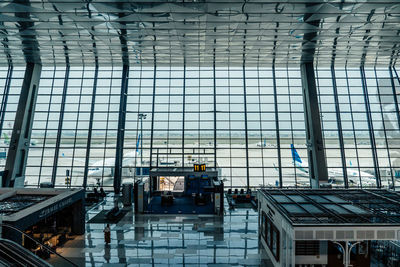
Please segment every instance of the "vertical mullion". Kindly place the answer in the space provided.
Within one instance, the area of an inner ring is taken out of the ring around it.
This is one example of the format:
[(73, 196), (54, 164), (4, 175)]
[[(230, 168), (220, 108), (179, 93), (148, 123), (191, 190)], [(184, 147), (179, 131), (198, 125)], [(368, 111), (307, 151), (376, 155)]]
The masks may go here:
[(186, 65), (184, 62), (183, 69), (183, 90), (182, 94), (183, 102), (182, 100), (183, 105), (182, 110), (182, 168), (184, 168), (185, 156), (185, 106), (186, 88)]
[(376, 68), (374, 68), (374, 72), (377, 89), (377, 93), (380, 107), (380, 111), (382, 123), (382, 126), (384, 134), (386, 149), (387, 154), (388, 158), (390, 174), (391, 176), (392, 184), (394, 187), (395, 183), (394, 178), (392, 170), (390, 153), (389, 148), (389, 144), (388, 142), (386, 129), (383, 111), (383, 108), (381, 98), (380, 89), (377, 76)]
[[(136, 135), (135, 139), (136, 145), (135, 149), (136, 153), (135, 152), (134, 169), (134, 183), (136, 182), (137, 164), (137, 157), (139, 156), (139, 150), (140, 152), (141, 153), (143, 153), (143, 145), (142, 147), (143, 142), (143, 136), (139, 137), (142, 139), (138, 140), (139, 136), (139, 118), (141, 101), (142, 78), (143, 67), (144, 66), (140, 65), (140, 69), (138, 94), (137, 98), (138, 98), (136, 122)], [(142, 169), (143, 162), (140, 162), (140, 168)], [(140, 144), (140, 140), (142, 142), (141, 144)], [(139, 145), (140, 147), (140, 151), (139, 149)], [(140, 172), (142, 175), (142, 171)]]
[(106, 160), (107, 144), (108, 140), (109, 124), (110, 115), (111, 99), (113, 89), (114, 73), (114, 67), (112, 64), (111, 68), (110, 85), (109, 84), (108, 99), (107, 107), (106, 120), (106, 125), (104, 142), (103, 153), (103, 159), (102, 157), (103, 165), (101, 177), (101, 181), (100, 185), (104, 187), (104, 175), (105, 167), (110, 168), (111, 168), (111, 174), (109, 175), (113, 176), (113, 169), (115, 173), (115, 171), (114, 166), (104, 166), (106, 163), (109, 164)]
[(265, 175), (264, 156), (263, 137), (262, 118), (262, 112), (260, 87), (259, 68), (259, 64), (257, 64), (257, 86), (258, 106), (259, 120), (260, 140), (260, 147), (261, 157), (262, 177), (262, 182), (263, 180), (262, 186), (265, 186)]
[[(315, 71), (316, 94), (317, 93), (319, 111), (319, 115), (321, 126), (321, 132), (322, 140), (324, 147), (324, 152), (326, 158), (328, 148), (326, 146), (325, 132), (325, 128), (324, 126), (325, 122), (323, 118), (322, 104), (321, 97), (320, 87), (319, 82), (318, 63), (317, 61)], [(326, 164), (327, 171), (329, 170), (328, 161)], [(328, 180), (329, 178), (329, 173), (328, 175)]]
[[(395, 105), (395, 108), (397, 119), (399, 130), (400, 128), (400, 113), (399, 109), (397, 96), (396, 89), (395, 87), (393, 74), (391, 66), (390, 68), (389, 66), (389, 70), (391, 82), (392, 91)], [(397, 71), (393, 68), (393, 69), (397, 76)], [(400, 79), (399, 82), (400, 84)]]
[(85, 67), (83, 65), (83, 70), (82, 72), (80, 88), (78, 104), (77, 116), (75, 124), (75, 131), (73, 147), (72, 156), (71, 168), (70, 175), (70, 183), (72, 186), (72, 181), (74, 165), (75, 160), (76, 142), (77, 138), (80, 113), (81, 103), (82, 95), (82, 91), (84, 80)]
[(129, 74), (129, 65), (123, 65), (121, 85), (120, 99), (119, 116), (117, 133), (116, 154), (115, 160), (114, 179), (113, 186), (114, 184), (114, 191), (117, 195), (120, 191), (122, 176), (123, 168), (122, 164), (123, 160), (123, 147), (124, 141), (125, 131), (126, 111), (127, 93)]
[(337, 124), (339, 140), (341, 154), (342, 168), (344, 182), (345, 188), (348, 188), (348, 179), (346, 161), (344, 145), (343, 134), (342, 129), (341, 118), (339, 102), (337, 87), (335, 71), (333, 64), (331, 67), (331, 77), (332, 81), (334, 98), (335, 104), (335, 109)]
[[(292, 110), (291, 101), (290, 85), (289, 80), (289, 73), (288, 66), (286, 66), (286, 77), (287, 85), (288, 99), (289, 111), (290, 125), (291, 139), (293, 146), (295, 143), (294, 141), (293, 124)], [(295, 178), (295, 188), (299, 187), (298, 186), (297, 179), (297, 168), (295, 165), (294, 158), (293, 160), (293, 166)], [(310, 187), (312, 187), (311, 182), (310, 180)], [(313, 166), (309, 165), (309, 168)], [(306, 124), (307, 122), (309, 120), (306, 120)], [(308, 128), (308, 123), (307, 126)], [(307, 132), (307, 129), (306, 130)], [(310, 170), (309, 171), (310, 173)]]
[[(150, 172), (152, 168), (153, 152), (153, 148), (154, 130), (154, 118), (155, 100), (156, 80), (156, 72), (157, 72), (156, 60), (154, 60), (153, 75), (153, 85), (152, 104), (151, 123), (150, 150), (150, 157), (149, 168)], [(150, 177), (150, 187), (152, 188), (151, 191), (156, 189), (157, 185), (157, 180), (156, 182), (157, 177), (156, 176), (154, 180), (153, 177)], [(158, 165), (158, 164), (159, 163), (155, 164)]]
[(377, 157), (375, 140), (374, 131), (372, 123), (371, 110), (370, 108), (369, 97), (366, 83), (365, 72), (363, 65), (360, 69), (362, 84), (364, 98), (366, 111), (368, 127), (369, 131), (370, 140), (373, 159), (376, 178), (376, 184), (378, 188), (381, 188), (381, 182), (379, 170), (379, 166)]
[(249, 161), (248, 142), (248, 131), (247, 112), (247, 101), (246, 86), (245, 61), (243, 61), (242, 72), (243, 70), (243, 89), (244, 105), (244, 109), (245, 129), (245, 138), (246, 158), (246, 173), (247, 185), (247, 189), (251, 188), (250, 187), (250, 183), (249, 178), (250, 180), (249, 167)]
[(352, 127), (353, 134), (353, 138), (356, 154), (357, 165), (359, 180), (360, 184), (360, 188), (362, 188), (362, 183), (360, 169), (360, 163), (358, 149), (357, 140), (355, 132), (354, 116), (350, 94), (350, 88), (348, 75), (347, 68), (345, 68), (346, 81), (348, 98), (351, 117)]
[(277, 144), (278, 162), (279, 183), (279, 187), (282, 187), (283, 185), (282, 171), (281, 156), (280, 137), (279, 117), (278, 111), (277, 88), (276, 81), (275, 66), (275, 62), (272, 67), (273, 88), (274, 98), (275, 119), (276, 132), (276, 136), (277, 140), (276, 139)]
[(52, 186), (55, 187), (56, 178), (58, 166), (58, 162), (60, 146), (62, 130), (64, 118), (65, 104), (68, 85), (69, 77), (70, 66), (68, 64), (66, 67), (64, 82), (63, 90), (62, 95), (60, 112), (58, 128), (57, 133), (56, 145), (55, 150), (53, 166), (51, 181)]
[[(169, 156), (171, 152), (169, 149), (170, 147), (170, 130), (171, 110), (171, 70), (172, 72), (171, 65), (171, 58), (170, 61), (169, 71), (168, 86), (168, 102), (167, 123), (167, 130), (166, 135), (167, 133), (166, 154), (166, 161), (169, 162)], [(172, 138), (173, 140), (173, 137)]]
[(5, 114), (8, 101), (8, 99), (10, 87), (12, 76), (13, 70), (13, 66), (9, 64), (8, 68), (5, 85), (4, 88), (1, 106), (0, 113), (0, 138), (1, 138), (3, 127)]
[(217, 136), (216, 138), (217, 132), (217, 122), (216, 115), (217, 117), (216, 93), (216, 76), (215, 78), (216, 73), (215, 54), (215, 49), (214, 47), (214, 51), (213, 70), (213, 93), (214, 119), (213, 124), (214, 122), (214, 163), (214, 167), (217, 168)]
[(229, 132), (228, 130), (229, 136), (229, 161), (230, 177), (231, 177), (230, 182), (230, 186), (232, 189), (233, 185), (233, 172), (234, 168), (232, 162), (233, 164), (232, 157), (232, 122), (231, 101), (231, 87), (230, 70), (230, 66), (229, 57), (228, 59), (227, 73), (228, 83), (228, 101), (229, 127)]
[(94, 80), (92, 92), (90, 115), (88, 131), (88, 136), (86, 150), (85, 167), (84, 171), (83, 188), (86, 188), (87, 184), (88, 173), (89, 165), (90, 151), (91, 147), (92, 133), (93, 125), (94, 113), (95, 105), (96, 93), (98, 77), (98, 66), (97, 63), (95, 67)]
[(197, 113), (197, 128), (191, 130), (196, 130), (197, 136), (197, 141), (198, 145), (197, 150), (198, 159), (199, 163), (201, 163), (200, 158), (201, 160), (201, 137), (200, 133), (201, 125), (201, 108), (200, 110), (201, 104), (201, 96), (200, 92), (201, 90), (200, 88), (201, 80), (200, 76), (201, 70), (200, 62), (199, 64), (198, 71), (198, 78), (196, 79), (198, 82), (198, 92), (196, 96), (198, 100), (198, 105), (196, 102), (197, 108), (198, 106)]
[[(54, 67), (53, 72), (52, 82), (51, 87), (49, 103), (47, 113), (46, 123), (44, 131), (45, 131), (44, 134), (43, 144), (39, 169), (38, 188), (40, 185), (41, 175), (43, 166), (44, 154), (44, 152), (47, 140), (48, 125), (49, 123), (50, 111), (53, 97), (54, 83), (56, 75), (56, 67)], [(38, 90), (38, 94), (39, 96), (39, 92)]]

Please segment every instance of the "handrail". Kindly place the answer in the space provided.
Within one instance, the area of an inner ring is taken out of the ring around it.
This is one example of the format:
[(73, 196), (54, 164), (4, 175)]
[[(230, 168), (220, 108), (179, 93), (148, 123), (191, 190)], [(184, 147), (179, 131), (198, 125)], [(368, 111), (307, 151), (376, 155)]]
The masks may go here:
[[(0, 238), (0, 246), (5, 245), (9, 245), (11, 244), (20, 250), (25, 251), (28, 253), (32, 253), (30, 251), (13, 241), (8, 239)], [(49, 266), (53, 266), (51, 265), (42, 259), (33, 254), (32, 255), (28, 255), (32, 258), (33, 258), (44, 265)], [(14, 257), (13, 260), (17, 261), (17, 263), (21, 265), (21, 266), (25, 266), (24, 265), (23, 263), (19, 261)], [(8, 255), (8, 256), (12, 257), (12, 255)], [(8, 254), (6, 252), (2, 252), (7, 254), (6, 255)], [(5, 243), (2, 243), (3, 242)]]
[(16, 227), (8, 224), (0, 223), (0, 227), (7, 227), (20, 233), (25, 237), (26, 237), (32, 241), (33, 241), (43, 247), (48, 251), (51, 253), (56, 255), (63, 259), (72, 265), (76, 267), (80, 267), (79, 266), (68, 259), (64, 257), (46, 245), (42, 243), (31, 237)]

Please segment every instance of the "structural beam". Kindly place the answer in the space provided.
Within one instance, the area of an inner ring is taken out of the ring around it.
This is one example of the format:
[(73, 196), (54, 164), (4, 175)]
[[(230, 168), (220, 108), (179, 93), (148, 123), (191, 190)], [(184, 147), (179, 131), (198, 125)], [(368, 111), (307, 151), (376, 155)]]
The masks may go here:
[(336, 119), (337, 125), (339, 142), (340, 146), (341, 155), (342, 169), (345, 188), (349, 187), (347, 171), (345, 152), (344, 145), (344, 140), (342, 128), (342, 122), (340, 108), (338, 91), (337, 90), (336, 76), (333, 64), (331, 67), (331, 73), (333, 89), (334, 98), (335, 106)]
[(217, 103), (216, 84), (216, 73), (215, 54), (215, 49), (214, 47), (213, 68), (213, 114), (214, 112), (213, 121), (213, 134), (214, 142), (213, 146), (214, 154), (214, 166), (215, 168), (219, 167), (217, 165)]
[(314, 68), (312, 62), (303, 62), (301, 65), (301, 73), (304, 110), (306, 129), (306, 136), (309, 167), (310, 184), (312, 188), (318, 188), (321, 183), (328, 183), (328, 175), (324, 147), (323, 143), (319, 108), (318, 103), (318, 99), (315, 80)]
[[(304, 17), (306, 33), (304, 34), (302, 46), (302, 54), (300, 67), (301, 71), (302, 88), (305, 120), (307, 149), (308, 155), (310, 184), (312, 188), (319, 188), (320, 184), (327, 183), (328, 181), (328, 176), (326, 160), (323, 141), (317, 90), (316, 86), (314, 68), (313, 62), (315, 53), (316, 41), (320, 20), (313, 20), (307, 22), (314, 13), (306, 13)], [(316, 3), (309, 3), (305, 6), (311, 10), (315, 9)]]
[(94, 76), (94, 80), (92, 92), (92, 97), (90, 115), (89, 124), (88, 135), (86, 151), (85, 167), (84, 171), (83, 188), (85, 189), (87, 185), (87, 182), (89, 167), (90, 152), (92, 136), (93, 123), (96, 95), (97, 84), (98, 78), (98, 65), (96, 64)]
[[(153, 74), (153, 83), (152, 104), (151, 122), (150, 143), (150, 155), (149, 170), (151, 170), (153, 166), (153, 150), (154, 130), (154, 118), (155, 102), (156, 82), (156, 77), (157, 71), (156, 60), (154, 61)], [(150, 177), (150, 187), (154, 190), (158, 190), (158, 181), (157, 177)], [(158, 150), (157, 152), (157, 159), (158, 157)], [(159, 165), (157, 161), (156, 166)]]
[(57, 131), (56, 145), (55, 146), (54, 160), (52, 172), (51, 183), (53, 187), (55, 186), (57, 173), (58, 166), (59, 152), (60, 148), (62, 131), (63, 127), (64, 117), (66, 98), (68, 86), (70, 66), (68, 64), (67, 66), (65, 72), (64, 82), (60, 108), (60, 112)]
[[(125, 130), (126, 112), (127, 96), (129, 73), (129, 59), (127, 41), (127, 37), (126, 22), (120, 21), (121, 27), (119, 31), (119, 38), (121, 47), (123, 67), (121, 85), (120, 102), (117, 135), (116, 154), (115, 161), (114, 182), (113, 180), (114, 192), (115, 194), (119, 194), (121, 188), (122, 174), (123, 151)], [(123, 17), (127, 14), (123, 13), (118, 13), (119, 18)], [(122, 11), (122, 4), (118, 3), (117, 5)]]
[[(247, 191), (249, 191), (250, 187), (250, 180), (249, 159), (249, 153), (248, 148), (249, 150), (248, 139), (248, 131), (247, 110), (247, 103), (246, 82), (246, 72), (245, 68), (246, 64), (246, 39), (247, 31), (245, 28), (244, 32), (243, 45), (243, 63), (242, 67), (243, 75), (243, 86), (244, 106), (244, 110), (245, 130), (245, 141), (246, 161), (246, 169)], [(246, 23), (245, 23), (247, 26), (248, 15), (246, 17)]]
[(124, 143), (125, 124), (126, 118), (127, 95), (129, 75), (129, 68), (128, 64), (123, 66), (121, 86), (120, 102), (119, 115), (117, 135), (116, 154), (115, 160), (114, 183), (114, 190), (115, 194), (119, 194), (121, 186), (122, 176), (123, 149)]
[(34, 111), (35, 109), (39, 83), (40, 79), (41, 69), (41, 64), (27, 63), (25, 73), (24, 80), (22, 86), (13, 130), (4, 173), (3, 175), (2, 184), (3, 187), (23, 187), (24, 185), (26, 163), (27, 159), (32, 129)]
[(2, 133), (5, 115), (7, 105), (11, 81), (13, 70), (13, 66), (11, 65), (9, 65), (7, 75), (3, 93), (3, 95), (0, 110), (0, 138), (2, 135)]
[(184, 168), (185, 156), (185, 108), (186, 90), (186, 65), (184, 61), (183, 70), (183, 79), (182, 104), (183, 102), (182, 109), (182, 151), (182, 168)]
[(249, 161), (249, 155), (248, 148), (249, 150), (248, 139), (248, 130), (247, 111), (247, 104), (246, 81), (246, 77), (245, 64), (245, 60), (243, 60), (242, 73), (243, 71), (243, 85), (244, 109), (245, 133), (245, 144), (246, 164), (246, 187), (248, 191), (250, 187), (250, 180)]
[(370, 141), (372, 157), (374, 165), (374, 168), (376, 180), (376, 186), (381, 189), (381, 182), (379, 166), (378, 156), (376, 147), (374, 129), (373, 125), (372, 112), (370, 107), (369, 96), (365, 74), (364, 67), (362, 66), (361, 65), (360, 70), (364, 99), (364, 101), (368, 126)]
[[(277, 151), (278, 161), (279, 187), (283, 188), (282, 187), (283, 185), (282, 172), (281, 154), (280, 137), (280, 133), (279, 118), (279, 114), (277, 92), (276, 78), (275, 67), (275, 62), (272, 67), (273, 82), (274, 102), (275, 119), (276, 135)], [(261, 138), (261, 145), (263, 141)]]

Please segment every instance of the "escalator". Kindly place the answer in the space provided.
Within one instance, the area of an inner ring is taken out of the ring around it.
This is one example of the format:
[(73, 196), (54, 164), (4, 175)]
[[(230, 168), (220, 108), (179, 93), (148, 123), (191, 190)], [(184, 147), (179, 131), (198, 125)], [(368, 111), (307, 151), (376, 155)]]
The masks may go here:
[[(39, 257), (15, 242), (8, 239), (0, 238), (0, 267), (6, 266), (17, 267), (50, 267), (53, 266)], [(0, 227), (10, 230), (22, 235), (27, 239), (33, 242), (41, 248), (41, 250), (53, 255), (59, 259), (61, 263), (68, 264), (62, 266), (71, 266), (78, 267), (78, 265), (66, 258), (61, 255), (54, 250), (40, 242), (34, 239), (16, 227), (8, 224), (0, 223)]]
[(0, 267), (4, 266), (15, 267), (51, 267), (51, 265), (35, 255), (31, 252), (23, 247), (12, 241), (5, 239), (0, 238)]

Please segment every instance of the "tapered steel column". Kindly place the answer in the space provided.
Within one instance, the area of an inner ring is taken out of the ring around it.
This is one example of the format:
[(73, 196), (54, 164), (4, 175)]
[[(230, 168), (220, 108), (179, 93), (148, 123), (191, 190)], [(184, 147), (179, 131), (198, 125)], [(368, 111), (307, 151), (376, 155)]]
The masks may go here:
[(314, 69), (312, 62), (303, 62), (300, 67), (301, 67), (302, 90), (303, 94), (304, 111), (306, 128), (306, 136), (309, 167), (310, 184), (312, 188), (318, 188), (321, 183), (328, 183), (328, 176), (326, 160), (322, 135), (319, 106), (318, 105), (318, 97), (316, 87)]
[(116, 154), (115, 160), (114, 183), (113, 182), (114, 188), (114, 193), (119, 194), (121, 186), (122, 178), (122, 174), (123, 152), (125, 131), (126, 111), (127, 101), (129, 68), (128, 64), (123, 66), (120, 98), (120, 102), (119, 115), (117, 135)]
[[(316, 86), (314, 68), (313, 62), (314, 62), (315, 49), (317, 45), (316, 40), (317, 35), (318, 35), (320, 20), (310, 20), (313, 14), (312, 12), (304, 14), (304, 25), (306, 30), (307, 30), (303, 37), (301, 63), (300, 63), (302, 86), (304, 109), (306, 132), (306, 137), (309, 167), (310, 184), (312, 188), (319, 188), (320, 184), (328, 182), (328, 176), (326, 160), (323, 141), (317, 90)], [(307, 3), (306, 7), (312, 10), (315, 8), (316, 3)]]
[(31, 63), (27, 63), (25, 73), (24, 80), (22, 86), (17, 110), (7, 159), (2, 181), (2, 187), (23, 187), (24, 185), (26, 163), (29, 149), (34, 113), (36, 102), (41, 71), (42, 66), (39, 64)]

